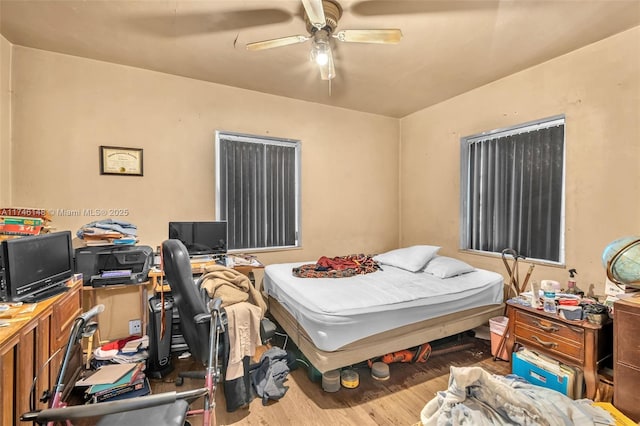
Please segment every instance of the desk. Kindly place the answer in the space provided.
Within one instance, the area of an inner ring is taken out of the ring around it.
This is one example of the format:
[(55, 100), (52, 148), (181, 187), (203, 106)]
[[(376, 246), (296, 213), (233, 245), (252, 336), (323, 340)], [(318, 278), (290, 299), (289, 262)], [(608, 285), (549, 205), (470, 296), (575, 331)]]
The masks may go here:
[[(148, 275), (152, 290), (157, 293), (162, 292), (169, 292), (170, 288), (169, 284), (161, 285), (161, 282), (164, 277), (164, 272), (157, 269), (152, 269)], [(232, 269), (233, 269), (245, 275), (254, 283), (254, 269), (263, 269), (264, 265), (260, 264), (258, 265), (235, 265)], [(196, 275), (203, 274), (207, 266), (217, 263), (213, 260), (210, 261), (198, 262), (191, 262), (192, 270), (193, 274)]]
[[(88, 295), (89, 306), (85, 309), (87, 310), (98, 304), (98, 295), (102, 295), (107, 296), (109, 292), (116, 292), (120, 290), (129, 290), (135, 288), (137, 289), (140, 305), (141, 335), (146, 334), (146, 330), (148, 319), (148, 310), (147, 306), (148, 292), (147, 288), (149, 281), (141, 283), (108, 285), (100, 287), (85, 286), (84, 289)], [(86, 362), (88, 368), (93, 348), (94, 336), (91, 336), (88, 341)], [(101, 345), (103, 342), (101, 339), (99, 327), (95, 334), (97, 345)], [(106, 315), (104, 313), (97, 316), (95, 320), (100, 325), (100, 317)], [(128, 319), (135, 319), (131, 315)]]
[(612, 355), (612, 322), (602, 325), (594, 324), (587, 321), (572, 321), (563, 319), (557, 315), (507, 301), (507, 315), (509, 319), (506, 344), (507, 351), (510, 355), (516, 343), (523, 345), (560, 361), (568, 365), (576, 366), (582, 369), (586, 385), (586, 398), (594, 399), (598, 388), (598, 367), (601, 362)]
[[(21, 424), (18, 417), (23, 413), (29, 411), (29, 394), (33, 379), (38, 373), (38, 380), (35, 392), (36, 400), (54, 383), (63, 354), (59, 353), (53, 358), (50, 364), (39, 371), (49, 357), (66, 343), (75, 318), (81, 313), (82, 299), (82, 280), (70, 281), (67, 285), (71, 288), (67, 292), (35, 304), (35, 309), (31, 312), (20, 313), (22, 309), (33, 306), (33, 304), (24, 304), (19, 307), (13, 307), (8, 311), (2, 313), (2, 317), (9, 317), (10, 327), (0, 327), (0, 425)], [(37, 408), (45, 408), (45, 404), (37, 403)]]

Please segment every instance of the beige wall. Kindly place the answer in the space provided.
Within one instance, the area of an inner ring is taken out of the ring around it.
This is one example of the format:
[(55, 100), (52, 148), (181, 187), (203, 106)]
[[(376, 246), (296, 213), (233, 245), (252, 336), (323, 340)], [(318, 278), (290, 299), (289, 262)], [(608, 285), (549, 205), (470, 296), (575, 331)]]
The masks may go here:
[(10, 196), (11, 184), (10, 178), (11, 174), (11, 73), (11, 44), (2, 36), (0, 36), (0, 208), (5, 207), (9, 207), (11, 200)]
[[(22, 206), (37, 206), (55, 210), (54, 223), (59, 229), (77, 230), (82, 225), (102, 217), (72, 216), (63, 214), (88, 209), (129, 209), (129, 215), (121, 218), (138, 225), (141, 242), (154, 247), (167, 237), (169, 220), (214, 220), (214, 133), (216, 129), (302, 140), (302, 227), (303, 249), (260, 255), (264, 262), (314, 259), (322, 255), (341, 255), (361, 250), (374, 252), (396, 246), (398, 241), (397, 208), (399, 123), (396, 119), (330, 107), (154, 72), (21, 47), (14, 47), (13, 203)], [(99, 175), (99, 145), (144, 148), (144, 177)]]
[[(566, 268), (535, 267), (533, 279), (556, 279), (566, 284), (567, 268), (578, 268), (578, 286), (586, 291), (593, 282), (597, 294), (603, 294), (604, 272), (600, 259), (604, 247), (616, 237), (640, 234), (640, 28), (635, 28), (561, 57), (464, 94), (401, 119), (401, 187), (400, 215), (402, 244), (429, 243), (442, 246), (442, 253), (460, 257), (478, 266), (506, 274), (499, 259), (459, 252), (459, 199), (460, 137), (559, 114), (566, 114)], [(528, 267), (525, 263), (520, 269), (523, 277)]]
[[(459, 137), (562, 113), (566, 114), (567, 166), (566, 265), (579, 269), (579, 285), (586, 290), (591, 282), (601, 286), (604, 277), (599, 257), (606, 243), (619, 236), (640, 233), (640, 129), (640, 29), (636, 28), (398, 120), (309, 103), (148, 71), (15, 46), (2, 39), (0, 149), (0, 201), (55, 210), (54, 226), (75, 231), (83, 224), (101, 217), (63, 215), (65, 210), (124, 208), (131, 213), (122, 219), (138, 224), (141, 243), (155, 246), (165, 238), (169, 220), (210, 220), (214, 218), (213, 143), (215, 129), (302, 140), (302, 249), (260, 254), (265, 263), (314, 259), (322, 255), (339, 255), (357, 251), (376, 252), (402, 245), (429, 243), (442, 245), (442, 253), (460, 257), (480, 267), (504, 272), (500, 260), (458, 252), (459, 194)], [(100, 144), (144, 148), (144, 177), (99, 176), (98, 148)], [(111, 317), (129, 319), (137, 315), (138, 299), (132, 293), (127, 302), (108, 307)], [(537, 266), (533, 277), (566, 280), (566, 269)], [(112, 325), (113, 334), (124, 334), (126, 320), (121, 326)], [(7, 185), (8, 169), (12, 181)]]

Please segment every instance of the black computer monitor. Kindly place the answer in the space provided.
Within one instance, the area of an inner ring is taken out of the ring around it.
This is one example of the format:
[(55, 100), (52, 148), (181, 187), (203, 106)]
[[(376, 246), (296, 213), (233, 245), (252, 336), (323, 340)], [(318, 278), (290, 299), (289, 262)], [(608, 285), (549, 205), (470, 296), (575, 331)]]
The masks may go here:
[(197, 255), (220, 254), (226, 253), (227, 249), (227, 221), (212, 221), (208, 222), (204, 221), (202, 222), (169, 222), (169, 239), (179, 239), (185, 246), (191, 256)]

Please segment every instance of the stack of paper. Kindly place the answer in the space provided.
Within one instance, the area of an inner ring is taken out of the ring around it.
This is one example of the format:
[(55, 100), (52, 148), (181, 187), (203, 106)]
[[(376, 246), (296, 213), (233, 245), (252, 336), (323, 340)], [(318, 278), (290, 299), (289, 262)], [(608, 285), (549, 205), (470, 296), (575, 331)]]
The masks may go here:
[(524, 349), (513, 354), (513, 373), (522, 377), (533, 384), (557, 390), (563, 393), (573, 399), (581, 398), (583, 392), (584, 380), (582, 371), (578, 368), (566, 365), (545, 355), (530, 350)]
[(99, 402), (109, 401), (146, 395), (150, 393), (150, 387), (144, 372), (145, 363), (120, 364), (106, 365), (97, 370), (94, 374), (76, 383), (76, 386), (88, 386), (85, 392), (87, 400), (94, 403)]

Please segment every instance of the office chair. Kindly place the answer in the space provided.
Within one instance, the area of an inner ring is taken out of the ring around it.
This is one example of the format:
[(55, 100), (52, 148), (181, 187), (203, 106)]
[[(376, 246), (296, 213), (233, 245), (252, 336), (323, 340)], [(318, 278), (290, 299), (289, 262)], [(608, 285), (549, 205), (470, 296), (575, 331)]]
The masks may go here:
[[(189, 350), (196, 361), (201, 362), (207, 369), (212, 367), (213, 361), (210, 357), (218, 357), (219, 353), (211, 354), (207, 342), (210, 330), (209, 316), (205, 299), (197, 286), (194, 282), (190, 259), (187, 249), (181, 241), (176, 239), (170, 239), (162, 242), (162, 258), (165, 275), (172, 291), (174, 303), (177, 307), (180, 316), (182, 333)], [(197, 378), (204, 379), (207, 375), (207, 371), (187, 371), (180, 372), (176, 380), (176, 385), (181, 385), (184, 378)], [(219, 371), (213, 371), (217, 378)]]
[[(200, 379), (212, 376), (218, 378), (224, 375), (216, 367), (212, 374), (208, 372), (212, 367), (212, 361), (211, 356), (224, 358), (224, 369), (227, 364), (229, 353), (228, 333), (224, 333), (224, 340), (223, 345), (215, 345), (221, 352), (211, 354), (206, 344), (206, 337), (209, 332), (209, 324), (206, 307), (210, 300), (208, 292), (200, 287), (201, 282), (195, 283), (187, 249), (182, 242), (176, 239), (170, 239), (162, 242), (162, 252), (165, 275), (173, 293), (174, 304), (177, 306), (181, 321), (183, 336), (194, 359), (204, 364), (206, 371), (190, 371), (180, 372), (176, 380), (176, 386), (182, 385), (184, 378), (193, 378)], [(226, 394), (227, 410), (232, 411), (238, 406), (242, 406), (251, 399), (251, 386), (249, 376), (249, 365), (247, 365), (243, 383), (234, 389), (235, 395)], [(267, 318), (262, 318), (260, 326), (260, 339), (264, 345), (275, 333), (275, 325)], [(226, 317), (223, 309), (220, 319), (219, 327), (226, 328)], [(229, 384), (225, 382), (225, 392)]]

